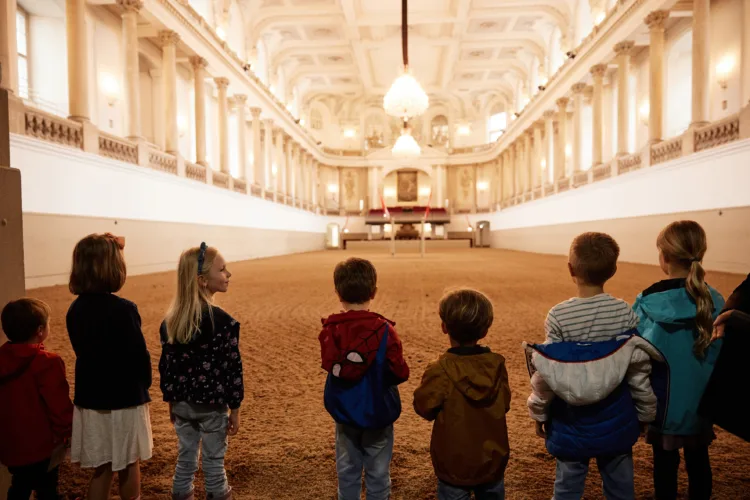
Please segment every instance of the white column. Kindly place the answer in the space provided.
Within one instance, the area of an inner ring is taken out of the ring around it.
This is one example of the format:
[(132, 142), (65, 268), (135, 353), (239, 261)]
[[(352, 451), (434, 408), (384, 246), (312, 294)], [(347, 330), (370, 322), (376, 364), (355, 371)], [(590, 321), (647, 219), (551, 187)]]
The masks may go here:
[(370, 166), (368, 168), (369, 194), (370, 198), (369, 209), (378, 209), (380, 204), (379, 199), (379, 193), (378, 189), (379, 185), (379, 180), (377, 177), (378, 172), (377, 167)]
[(319, 177), (318, 162), (315, 160), (313, 160), (312, 167), (312, 179), (311, 184), (312, 204), (314, 205), (316, 213), (318, 210), (318, 191)]
[[(274, 178), (274, 189), (275, 193), (286, 195), (286, 173), (284, 157), (284, 134), (283, 130), (278, 128), (275, 135), (276, 136), (275, 141), (276, 174)], [(281, 201), (285, 204), (285, 196)]]
[(194, 85), (194, 96), (195, 100), (194, 104), (196, 153), (196, 163), (203, 166), (207, 166), (206, 151), (207, 140), (206, 131), (206, 83), (205, 85), (207, 61), (200, 57), (194, 56), (189, 59), (193, 69)]
[(237, 110), (237, 127), (239, 164), (238, 179), (248, 180), (247, 171), (247, 160), (246, 137), (246, 132), (247, 126), (245, 109), (248, 96), (241, 94), (234, 95), (234, 100)]
[[(692, 128), (708, 123), (709, 118), (708, 109), (710, 65), (710, 0), (693, 0), (692, 61)], [(747, 31), (747, 25), (742, 29)]]
[(545, 124), (544, 144), (545, 170), (543, 173), (543, 177), (542, 185), (545, 186), (550, 182), (551, 178), (550, 172), (553, 172), (555, 153), (554, 128), (554, 120), (555, 112), (551, 110), (546, 110), (543, 115)]
[[(0, 88), (6, 89), (13, 94), (18, 95), (18, 77), (17, 64), (18, 52), (16, 40), (16, 19), (17, 9), (16, 0), (0, 0)], [(85, 8), (84, 2), (79, 0), (79, 6)], [(68, 20), (68, 30), (72, 29)], [(67, 0), (68, 5), (73, 2)], [(72, 59), (69, 57), (69, 64)]]
[(290, 194), (292, 197), (292, 202), (296, 207), (298, 195), (298, 183), (299, 157), (299, 149), (296, 143), (289, 139), (289, 155), (290, 159), (289, 170), (289, 176)]
[(614, 50), (617, 53), (618, 77), (617, 135), (618, 139), (617, 148), (617, 156), (627, 155), (629, 152), (628, 144), (630, 112), (629, 111), (629, 85), (628, 78), (630, 70), (630, 54), (634, 46), (634, 41), (624, 41), (615, 45)]
[(582, 127), (584, 100), (584, 92), (586, 88), (586, 84), (580, 82), (572, 86), (572, 90), (574, 94), (573, 121), (572, 156), (572, 172), (578, 172), (582, 170), (582, 153), (581, 149), (582, 141)]
[(140, 73), (139, 68), (138, 35), (138, 20), (139, 12), (143, 5), (142, 0), (117, 0), (117, 4), (123, 8), (122, 19), (122, 29), (125, 58), (124, 73), (126, 112), (126, 136), (130, 139), (136, 139), (141, 137)]
[(750, 0), (742, 0), (742, 17), (741, 42), (741, 104), (743, 106), (750, 104), (750, 29), (747, 28), (750, 27)]
[(435, 167), (436, 177), (436, 192), (433, 198), (433, 206), (440, 208), (444, 208), (445, 202), (445, 185), (446, 167), (443, 165), (439, 165)]
[(536, 121), (533, 126), (533, 142), (534, 152), (531, 165), (531, 173), (532, 191), (541, 185), (542, 185), (541, 162), (543, 155), (542, 134), (545, 124), (543, 121)]
[(527, 129), (523, 135), (524, 159), (521, 170), (522, 170), (523, 191), (524, 193), (533, 191), (533, 187), (531, 179), (532, 175), (531, 171), (532, 169), (532, 141), (533, 129)]
[(508, 168), (506, 173), (508, 180), (508, 196), (511, 200), (518, 194), (516, 186), (516, 157), (517, 145), (515, 142), (509, 146), (508, 151), (509, 158), (508, 159)]
[(179, 134), (177, 120), (178, 107), (177, 102), (176, 46), (180, 39), (178, 34), (169, 30), (159, 32), (159, 37), (163, 47), (163, 68), (164, 73), (163, 80), (164, 87), (163, 98), (165, 112), (166, 134), (166, 151), (171, 154), (178, 154), (179, 150)]
[[(86, 0), (66, 0), (66, 25), (68, 77), (69, 111), (70, 119), (78, 121), (90, 121), (89, 96), (89, 75), (87, 29), (85, 20)], [(9, 90), (17, 91), (17, 68), (15, 64), (8, 68), (3, 64), (3, 74), (9, 68), (10, 85), (15, 87)], [(13, 38), (12, 47), (15, 56), (16, 47), (15, 36), (15, 0), (2, 0), (12, 6), (13, 19), (12, 23), (13, 31), (6, 35)], [(6, 78), (4, 74), (2, 78), (4, 83)], [(5, 7), (6, 12), (11, 7)], [(0, 51), (4, 50), (0, 46)]]
[(558, 98), (556, 102), (558, 108), (558, 125), (557, 142), (554, 171), (554, 177), (558, 180), (563, 179), (567, 176), (566, 165), (567, 164), (565, 151), (567, 143), (567, 106), (570, 99), (566, 97)]
[(663, 139), (662, 135), (663, 113), (663, 82), (664, 60), (665, 23), (669, 16), (669, 12), (661, 10), (652, 12), (645, 18), (645, 23), (648, 27), (650, 35), (649, 55), (649, 144), (658, 143)]
[(230, 174), (229, 155), (229, 143), (228, 124), (229, 120), (227, 92), (229, 80), (223, 77), (219, 77), (214, 79), (218, 92), (218, 124), (220, 171), (227, 174)]
[(264, 128), (264, 173), (263, 178), (264, 182), (262, 185), (264, 191), (273, 190), (275, 200), (275, 178), (276, 176), (273, 171), (273, 165), (274, 161), (273, 152), (273, 119), (268, 119), (263, 120)]
[(165, 146), (164, 114), (163, 105), (161, 98), (162, 94), (162, 71), (159, 69), (150, 69), (149, 73), (151, 80), (151, 90), (152, 100), (151, 113), (153, 128), (153, 142), (159, 149), (164, 150)]
[(253, 160), (251, 170), (250, 181), (255, 184), (259, 185), (263, 188), (265, 188), (265, 181), (264, 170), (261, 168), (263, 152), (261, 149), (261, 129), (260, 124), (261, 108), (254, 107), (250, 108), (252, 122), (251, 126), (252, 136), (252, 144)]
[(603, 156), (602, 152), (604, 128), (603, 125), (603, 78), (607, 68), (606, 64), (600, 64), (592, 67), (591, 71), (593, 82), (592, 115), (592, 165), (597, 166), (601, 164)]

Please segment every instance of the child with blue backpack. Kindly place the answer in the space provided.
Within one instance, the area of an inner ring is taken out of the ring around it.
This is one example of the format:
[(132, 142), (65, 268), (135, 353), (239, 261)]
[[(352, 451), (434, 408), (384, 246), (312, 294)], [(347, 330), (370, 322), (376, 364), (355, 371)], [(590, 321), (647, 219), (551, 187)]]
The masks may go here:
[(324, 396), (325, 407), (336, 423), (336, 461), (339, 500), (360, 500), (363, 468), (364, 469), (367, 500), (388, 500), (391, 491), (390, 468), (394, 441), (393, 424), (401, 414), (401, 403), (397, 385), (406, 381), (409, 376), (409, 369), (403, 357), (402, 346), (394, 327), (395, 323), (374, 312), (369, 311), (369, 307), (377, 292), (377, 274), (373, 265), (365, 259), (353, 258), (336, 265), (333, 284), (344, 311), (322, 320), (323, 328), (319, 336), (321, 348), (322, 367), (328, 372)]
[(664, 418), (649, 429), (647, 440), (654, 449), (654, 485), (657, 500), (671, 500), (677, 498), (677, 481), (680, 458), (679, 450), (683, 448), (689, 483), (689, 500), (709, 500), (712, 490), (712, 475), (707, 447), (715, 437), (711, 422), (697, 413), (700, 401), (711, 376), (722, 345), (722, 340), (712, 340), (713, 323), (724, 304), (723, 296), (705, 283), (705, 272), (701, 264), (707, 249), (707, 239), (704, 229), (695, 221), (678, 221), (667, 226), (657, 238), (660, 267), (669, 278), (653, 285), (639, 295), (633, 307), (640, 320), (638, 328), (640, 334), (662, 352), (669, 366), (669, 392), (660, 397), (660, 410), (664, 410)]
[(615, 273), (620, 246), (608, 235), (599, 233), (584, 233), (573, 240), (570, 251), (568, 269), (578, 289), (578, 296), (555, 306), (550, 310), (545, 324), (546, 340), (542, 345), (524, 345), (531, 379), (532, 392), (527, 401), (531, 417), (536, 422), (537, 434), (545, 438), (548, 451), (556, 458), (556, 479), (554, 489), (554, 500), (578, 500), (582, 498), (590, 460), (595, 457), (602, 478), (605, 497), (609, 500), (632, 500), (635, 494), (632, 449), (646, 425), (656, 417), (657, 401), (649, 379), (652, 359), (662, 361), (661, 356), (653, 346), (634, 333), (638, 319), (627, 303), (604, 292), (604, 285)]

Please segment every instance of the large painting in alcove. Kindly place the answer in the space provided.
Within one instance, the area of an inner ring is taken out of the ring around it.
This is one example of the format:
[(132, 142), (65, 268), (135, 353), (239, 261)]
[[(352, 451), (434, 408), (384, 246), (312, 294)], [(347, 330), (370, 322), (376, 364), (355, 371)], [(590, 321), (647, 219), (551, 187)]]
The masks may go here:
[(399, 202), (416, 202), (418, 199), (418, 175), (417, 171), (407, 171), (403, 172), (399, 171), (397, 174), (397, 198)]

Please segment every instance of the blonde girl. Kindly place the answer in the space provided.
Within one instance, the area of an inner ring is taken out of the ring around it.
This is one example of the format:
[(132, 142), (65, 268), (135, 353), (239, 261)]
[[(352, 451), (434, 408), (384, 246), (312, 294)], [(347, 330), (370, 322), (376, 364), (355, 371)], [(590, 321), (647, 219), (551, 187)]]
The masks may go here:
[(88, 491), (88, 500), (103, 500), (109, 498), (114, 472), (118, 473), (120, 497), (125, 500), (140, 499), (140, 462), (151, 458), (153, 446), (149, 409), (149, 389), (152, 381), (151, 360), (141, 329), (141, 320), (136, 304), (115, 295), (124, 285), (127, 273), (123, 252), (125, 239), (108, 234), (91, 234), (79, 241), (74, 250), (68, 289), (77, 297), (70, 307), (66, 318), (68, 334), (76, 355), (73, 427), (71, 443), (71, 460), (85, 468), (95, 469)]
[(242, 363), (239, 348), (240, 324), (222, 309), (214, 305), (214, 294), (227, 292), (231, 275), (221, 254), (214, 248), (203, 243), (182, 253), (178, 266), (176, 295), (160, 329), (162, 351), (159, 367), (163, 399), (170, 404), (170, 416), (178, 436), (178, 456), (172, 490), (173, 500), (194, 500), (194, 477), (198, 467), (199, 449), (201, 453), (207, 498), (213, 500), (227, 500), (233, 498), (224, 467), (224, 458), (227, 446), (227, 436), (237, 434), (240, 425), (239, 412), (244, 395)]
[(712, 489), (712, 476), (708, 451), (708, 447), (714, 437), (711, 423), (696, 414), (699, 403), (712, 372), (721, 346), (721, 341), (711, 342), (713, 323), (725, 302), (717, 291), (706, 284), (702, 262), (707, 249), (706, 233), (695, 221), (677, 221), (664, 228), (657, 239), (660, 267), (669, 278), (653, 285), (639, 295), (633, 307), (640, 319), (638, 329), (642, 336), (654, 344), (665, 356), (669, 369), (669, 390), (659, 402), (660, 414), (649, 432), (647, 439), (654, 451), (654, 483), (657, 500), (668, 500), (677, 498), (677, 480), (680, 457), (679, 449), (683, 448), (689, 482), (689, 499), (694, 500), (709, 500)]

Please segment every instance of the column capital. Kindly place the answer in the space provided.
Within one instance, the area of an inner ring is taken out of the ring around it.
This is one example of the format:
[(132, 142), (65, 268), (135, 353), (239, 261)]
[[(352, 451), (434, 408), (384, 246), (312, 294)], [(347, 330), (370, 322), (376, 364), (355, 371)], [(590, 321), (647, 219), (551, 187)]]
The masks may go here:
[(635, 44), (633, 41), (628, 40), (617, 43), (613, 48), (614, 52), (618, 55), (629, 55), (633, 48)]
[(124, 9), (124, 13), (134, 12), (137, 13), (142, 9), (144, 4), (142, 0), (117, 0), (116, 4)]
[(194, 70), (203, 69), (205, 69), (208, 65), (208, 64), (207, 60), (202, 57), (198, 56), (192, 56), (188, 59), (191, 65)]
[(226, 90), (226, 89), (229, 85), (229, 79), (225, 77), (217, 77), (213, 79), (219, 90)]
[(242, 106), (247, 102), (247, 95), (243, 94), (236, 94), (233, 96), (236, 104)]
[(544, 130), (545, 124), (544, 120), (536, 120), (532, 125), (533, 128), (537, 130)]
[(546, 119), (553, 119), (555, 115), (555, 111), (553, 110), (546, 110), (548, 111), (544, 111), (543, 116)]
[(608, 68), (608, 65), (604, 64), (598, 64), (591, 67), (590, 71), (592, 75), (595, 79), (598, 78), (603, 78)]
[(251, 107), (250, 110), (253, 120), (257, 120), (259, 119), (261, 115), (262, 109), (258, 107)]
[(263, 123), (265, 128), (270, 132), (273, 132), (273, 123), (274, 123), (272, 118), (266, 118), (262, 120)]
[(585, 83), (581, 82), (574, 84), (571, 88), (572, 92), (575, 94), (579, 94), (583, 93), (586, 88), (587, 87)]
[(159, 31), (158, 36), (161, 43), (163, 47), (176, 45), (180, 40), (179, 34), (173, 31), (169, 30), (162, 30), (164, 31)]
[(663, 10), (658, 10), (650, 13), (645, 17), (644, 22), (650, 30), (657, 29), (664, 29), (666, 20), (669, 18), (669, 11)]
[(591, 86), (588, 85), (584, 88), (583, 93), (585, 100), (589, 100), (593, 98), (594, 88), (595, 87)]
[(557, 98), (556, 103), (557, 105), (560, 110), (565, 110), (570, 100), (568, 97), (562, 97), (558, 99)]

